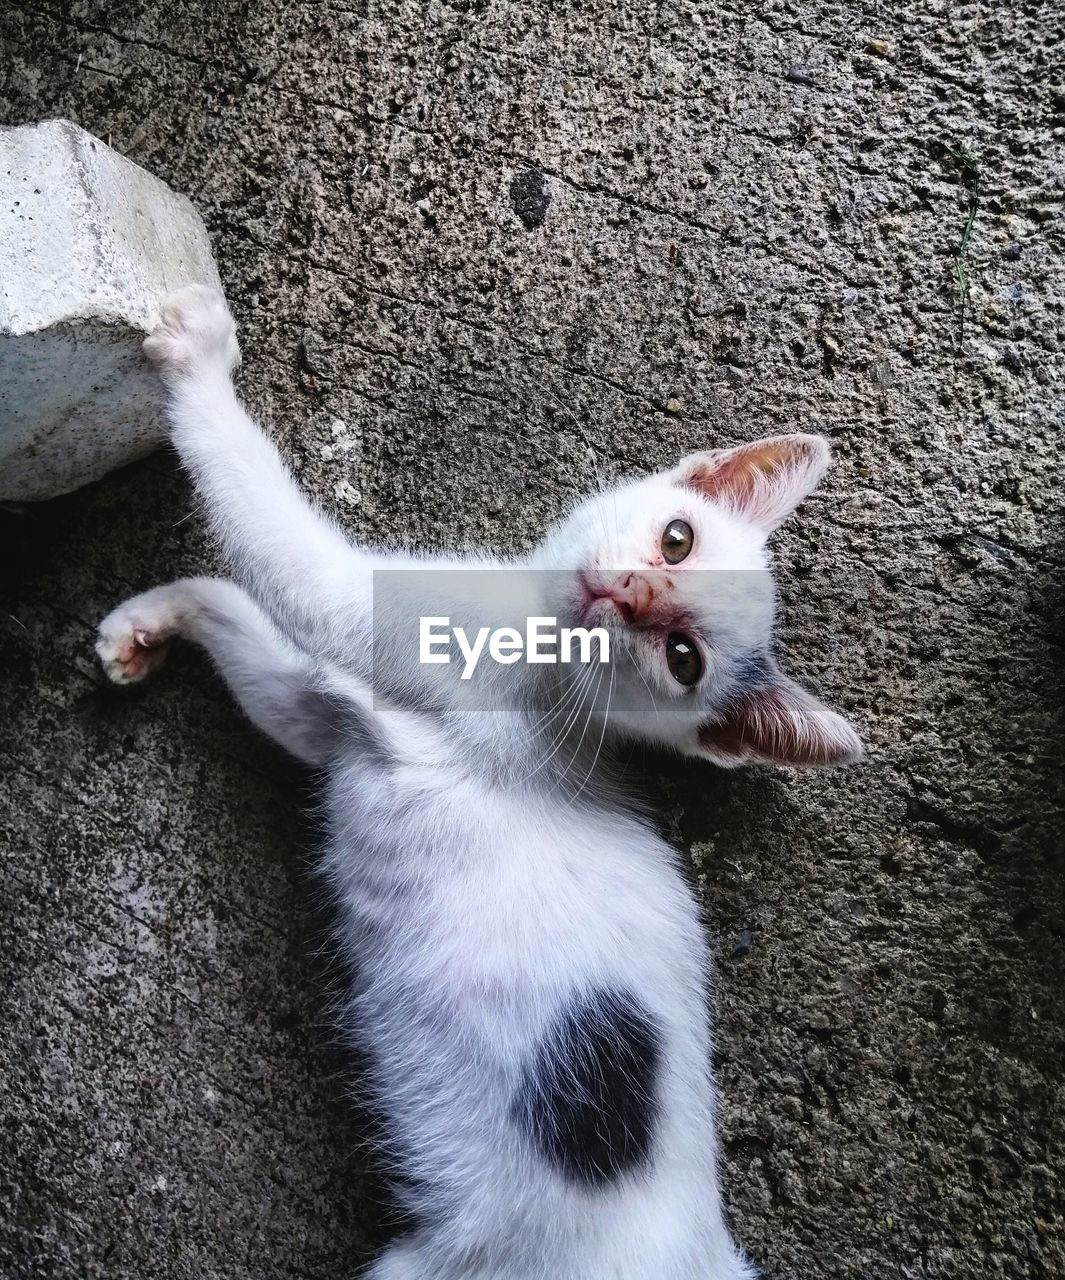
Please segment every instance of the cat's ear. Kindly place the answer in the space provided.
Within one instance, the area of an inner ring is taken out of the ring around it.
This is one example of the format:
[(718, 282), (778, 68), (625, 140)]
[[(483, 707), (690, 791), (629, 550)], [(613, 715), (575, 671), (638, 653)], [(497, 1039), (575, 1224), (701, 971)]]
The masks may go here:
[(685, 458), (671, 474), (674, 481), (732, 509), (766, 533), (773, 531), (814, 489), (830, 465), (831, 458), (828, 444), (822, 437), (808, 434), (794, 434), (769, 438), (739, 447), (698, 453)]
[(723, 767), (734, 767), (747, 764), (779, 764), (797, 767), (832, 767), (854, 764), (862, 757), (862, 744), (852, 725), (774, 667), (769, 667), (765, 679), (754, 686), (738, 691), (721, 709), (698, 729), (696, 753)]

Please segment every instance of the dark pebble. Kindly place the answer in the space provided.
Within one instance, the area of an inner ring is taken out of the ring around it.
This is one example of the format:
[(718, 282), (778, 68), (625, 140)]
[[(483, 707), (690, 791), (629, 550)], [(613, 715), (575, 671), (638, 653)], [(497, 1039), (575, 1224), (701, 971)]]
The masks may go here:
[(749, 929), (744, 929), (740, 934), (732, 950), (731, 959), (737, 959), (744, 958), (753, 950), (754, 940), (753, 932)]

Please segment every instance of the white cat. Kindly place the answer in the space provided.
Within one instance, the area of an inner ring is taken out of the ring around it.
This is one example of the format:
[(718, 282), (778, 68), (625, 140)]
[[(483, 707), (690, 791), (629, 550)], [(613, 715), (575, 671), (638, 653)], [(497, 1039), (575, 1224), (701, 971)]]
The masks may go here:
[[(345, 1013), (350, 1034), (370, 1059), (370, 1089), (385, 1122), (398, 1187), (418, 1225), (368, 1268), (372, 1280), (737, 1280), (754, 1274), (728, 1236), (719, 1193), (707, 1009), (708, 952), (697, 905), (671, 850), (611, 781), (605, 758), (617, 736), (638, 737), (728, 766), (752, 762), (839, 766), (862, 752), (853, 728), (780, 673), (771, 656), (774, 598), (764, 540), (817, 483), (830, 460), (823, 440), (801, 434), (689, 457), (671, 471), (628, 483), (579, 505), (525, 562), (417, 557), (356, 547), (303, 497), (272, 447), (239, 405), (230, 378), (239, 356), (232, 319), (219, 295), (196, 287), (169, 298), (145, 349), (165, 380), (174, 443), (245, 586), (211, 578), (175, 582), (127, 601), (102, 622), (97, 649), (113, 680), (138, 681), (158, 664), (175, 635), (203, 644), (251, 720), (293, 754), (323, 771), (329, 833), (322, 863), (341, 911), (341, 936), (359, 974)], [(475, 699), (456, 666), (421, 666), (408, 624), (415, 614), (445, 615), (469, 628), (545, 614), (567, 625), (607, 629), (611, 663), (481, 665)]]

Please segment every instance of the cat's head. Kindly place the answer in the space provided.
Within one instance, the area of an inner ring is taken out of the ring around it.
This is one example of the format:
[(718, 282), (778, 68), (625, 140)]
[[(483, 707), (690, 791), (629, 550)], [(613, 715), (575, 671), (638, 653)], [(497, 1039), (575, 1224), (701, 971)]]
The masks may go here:
[(827, 442), (814, 435), (788, 435), (737, 448), (693, 454), (671, 470), (629, 482), (586, 500), (553, 530), (544, 545), (542, 563), (554, 569), (551, 605), (562, 626), (605, 627), (609, 634), (614, 680), (600, 682), (596, 706), (612, 728), (729, 766), (771, 762), (802, 766), (844, 765), (861, 757), (861, 742), (849, 723), (780, 672), (772, 653), (776, 597), (765, 540), (815, 487), (831, 462)]

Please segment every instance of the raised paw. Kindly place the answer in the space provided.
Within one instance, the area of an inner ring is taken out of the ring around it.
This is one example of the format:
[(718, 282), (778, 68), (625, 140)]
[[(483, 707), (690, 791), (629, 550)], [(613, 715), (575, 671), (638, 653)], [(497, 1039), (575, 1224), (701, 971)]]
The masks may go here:
[(100, 623), (95, 648), (106, 673), (113, 682), (123, 684), (141, 681), (160, 666), (166, 658), (170, 640), (178, 631), (178, 620), (175, 611), (166, 604), (164, 595), (150, 592), (126, 602), (114, 610)]
[(241, 360), (233, 318), (221, 293), (204, 285), (191, 285), (165, 297), (160, 309), (161, 321), (143, 343), (144, 351), (168, 383), (195, 376), (217, 374), (227, 377)]

